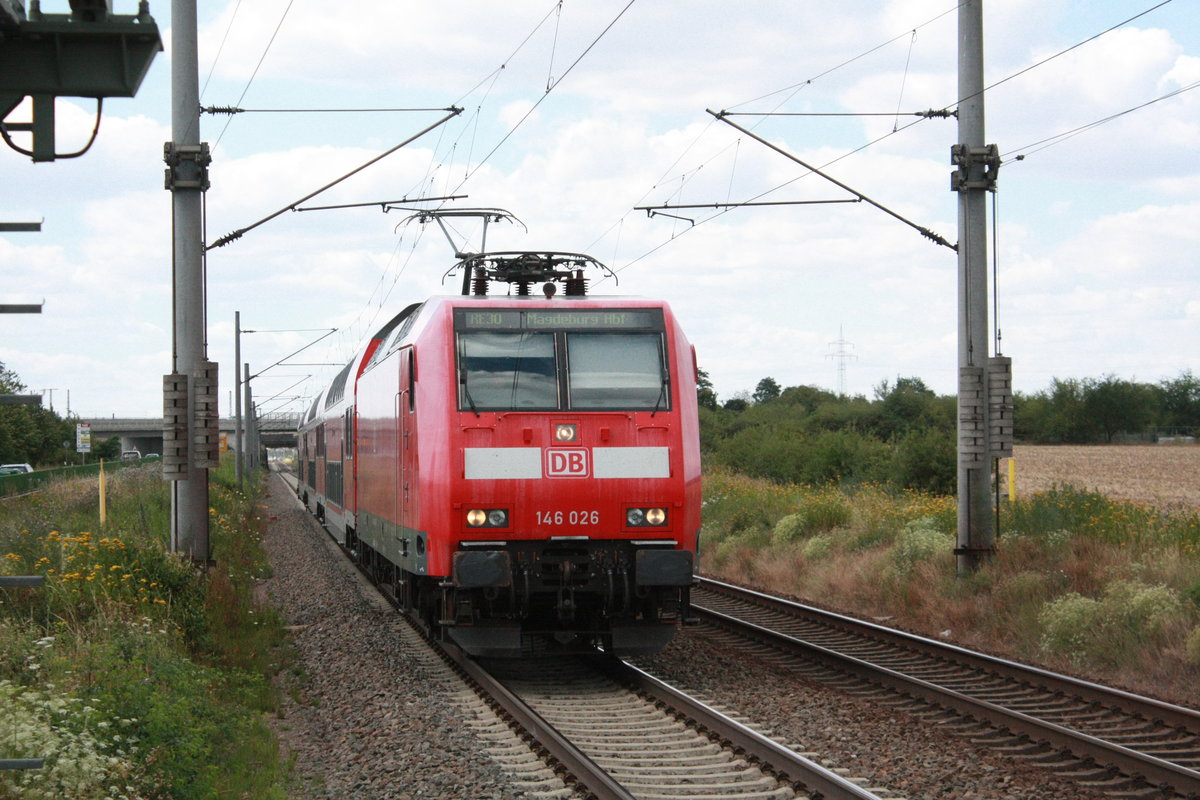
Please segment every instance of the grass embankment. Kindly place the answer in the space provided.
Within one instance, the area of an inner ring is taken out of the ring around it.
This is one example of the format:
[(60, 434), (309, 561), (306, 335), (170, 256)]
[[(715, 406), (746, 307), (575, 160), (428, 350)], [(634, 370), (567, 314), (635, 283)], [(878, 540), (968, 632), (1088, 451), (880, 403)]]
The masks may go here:
[(0, 574), (46, 576), (43, 588), (0, 590), (0, 749), (0, 758), (46, 758), (42, 770), (0, 772), (0, 798), (147, 798), (285, 798), (285, 769), (265, 718), (277, 702), (270, 678), (282, 662), (285, 640), (279, 615), (254, 603), (252, 585), (268, 568), (258, 543), (265, 523), (255, 515), (254, 499), (235, 492), (227, 470), (214, 472), (210, 490), (210, 545), (216, 566), (205, 572), (168, 552), (170, 493), (158, 467), (128, 469), (108, 477), (108, 524), (99, 528), (97, 480), (75, 480), (48, 487), (44, 493), (0, 506)]
[(958, 580), (954, 555), (956, 519), (955, 499), (867, 486), (841, 489), (778, 485), (722, 471), (706, 473), (701, 563), (705, 574), (800, 597), (814, 604), (845, 611), (1005, 655), (1079, 673), (1193, 706), (1200, 704), (1200, 519), (1195, 509), (1165, 511), (1070, 488), (1057, 488), (1002, 504), (996, 555), (976, 575)]

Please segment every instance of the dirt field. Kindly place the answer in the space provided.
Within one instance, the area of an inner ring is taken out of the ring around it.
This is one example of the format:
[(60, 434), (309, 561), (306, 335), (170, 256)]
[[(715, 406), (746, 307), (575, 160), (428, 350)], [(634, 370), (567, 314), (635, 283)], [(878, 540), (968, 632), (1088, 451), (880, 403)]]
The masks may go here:
[[(1130, 445), (1052, 446), (1017, 445), (1014, 450), (1017, 496), (1050, 489), (1057, 485), (1098, 492), (1113, 498), (1148, 504), (1162, 509), (1183, 508), (1200, 510), (1200, 445)], [(1001, 463), (1002, 474), (1007, 478), (1007, 460)]]

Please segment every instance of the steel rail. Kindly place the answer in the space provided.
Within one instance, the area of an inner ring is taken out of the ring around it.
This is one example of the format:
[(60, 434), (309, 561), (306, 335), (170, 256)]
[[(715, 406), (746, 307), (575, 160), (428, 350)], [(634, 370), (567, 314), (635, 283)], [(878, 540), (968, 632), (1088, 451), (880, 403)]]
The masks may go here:
[(438, 648), (445, 658), (473, 683), (495, 709), (514, 722), (546, 753), (561, 765), (578, 784), (598, 800), (637, 800), (634, 796), (527, 704), (458, 647), (448, 642), (430, 641)]
[[(777, 779), (824, 800), (884, 800), (873, 793), (724, 715), (696, 699), (619, 659), (601, 654), (595, 661), (609, 675), (692, 722), (705, 733), (728, 743), (729, 747), (744, 754)], [(330, 537), (335, 546), (367, 580), (462, 677), (474, 686), (477, 694), (556, 764), (564, 779), (596, 800), (638, 800), (633, 794), (486, 669), (451, 642), (434, 639), (421, 621), (405, 614), (397, 598), (374, 583), (349, 552)], [(282, 480), (294, 489), (294, 476), (279, 473)]]
[[(1168, 786), (1186, 796), (1200, 796), (1200, 772), (1154, 756), (963, 693), (829, 648), (700, 606), (694, 593), (692, 610), (695, 614), (733, 631), (821, 662), (877, 685), (882, 685), (904, 694), (991, 724), (1118, 770), (1155, 786)], [(865, 629), (877, 629), (890, 635), (901, 633), (812, 608), (815, 612), (859, 624)], [(922, 638), (902, 633), (899, 638), (918, 640)], [(971, 652), (950, 645), (957, 655)], [(756, 592), (746, 593), (771, 600), (779, 600)], [(1171, 706), (1153, 700), (1152, 707)], [(1119, 692), (1126, 700), (1137, 695)], [(1081, 686), (1096, 686), (1078, 680)], [(1051, 676), (1055, 674), (1037, 670), (1041, 674)], [(923, 640), (941, 647), (942, 643)], [(807, 611), (809, 607), (791, 604)], [(740, 587), (730, 587), (741, 593)]]
[(1200, 737), (1200, 710), (1179, 706), (1155, 699), (967, 649), (960, 646), (876, 624), (742, 587), (706, 578), (699, 578), (700, 587), (754, 603), (790, 615), (801, 614), (858, 636), (867, 636), (893, 644), (907, 646), (967, 666), (1076, 697), (1086, 702), (1098, 703), (1190, 732)]
[[(574, 782), (594, 800), (637, 800), (630, 793), (584, 753), (572, 744), (547, 721), (453, 643), (433, 638), (422, 621), (406, 612), (396, 595), (380, 587), (354, 555), (336, 540), (325, 526), (311, 517), (306, 517), (314, 522), (365, 581), (381, 595), (400, 615), (461, 677), (473, 686), (477, 694), (496, 711), (517, 727), (547, 756), (559, 765), (565, 781)], [(294, 475), (278, 472), (279, 477), (294, 491), (299, 482)]]
[(824, 800), (879, 800), (879, 796), (721, 713), (701, 701), (686, 694), (629, 663), (614, 658), (603, 663), (602, 668), (616, 680), (639, 691), (677, 715), (681, 715), (705, 733), (716, 737), (758, 764), (760, 768), (799, 791), (818, 794)]

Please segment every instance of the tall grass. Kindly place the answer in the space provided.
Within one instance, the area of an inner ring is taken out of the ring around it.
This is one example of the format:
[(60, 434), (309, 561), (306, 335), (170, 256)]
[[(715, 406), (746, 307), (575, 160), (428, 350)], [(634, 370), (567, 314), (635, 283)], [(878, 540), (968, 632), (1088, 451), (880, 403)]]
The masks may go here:
[(758, 585), (823, 605), (900, 624), (1015, 657), (1079, 671), (1194, 704), (1200, 699), (1200, 516), (1194, 510), (1166, 512), (1065, 487), (1001, 505), (996, 554), (975, 575), (959, 580), (954, 561), (956, 506), (954, 498), (868, 485), (853, 487), (782, 485), (718, 470), (706, 471), (701, 565), (706, 574)]
[(264, 717), (276, 704), (270, 678), (283, 659), (283, 628), (277, 615), (253, 602), (252, 584), (267, 569), (259, 544), (263, 522), (256, 517), (254, 498), (237, 494), (225, 472), (215, 472), (210, 491), (210, 539), (216, 566), (204, 571), (167, 551), (170, 498), (159, 467), (125, 469), (108, 480), (108, 523), (100, 529), (96, 479), (65, 482), (32, 497), (7, 502), (0, 511), (0, 572), (46, 576), (44, 588), (0, 591), (0, 695), (13, 712), (0, 718), (0, 757), (46, 757), (43, 770), (0, 773), (0, 800), (12, 798), (285, 798), (286, 771)]

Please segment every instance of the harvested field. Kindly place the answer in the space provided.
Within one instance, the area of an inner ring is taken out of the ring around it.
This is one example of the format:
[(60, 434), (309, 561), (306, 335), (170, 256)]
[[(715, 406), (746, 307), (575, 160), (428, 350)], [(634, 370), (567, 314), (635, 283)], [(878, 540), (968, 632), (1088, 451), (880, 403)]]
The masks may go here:
[[(1079, 490), (1094, 491), (1113, 499), (1136, 502), (1164, 510), (1177, 509), (1200, 510), (1200, 445), (1017, 445), (1014, 449), (1017, 497), (1068, 485)], [(1008, 466), (1005, 460), (1001, 467), (1006, 482)]]

